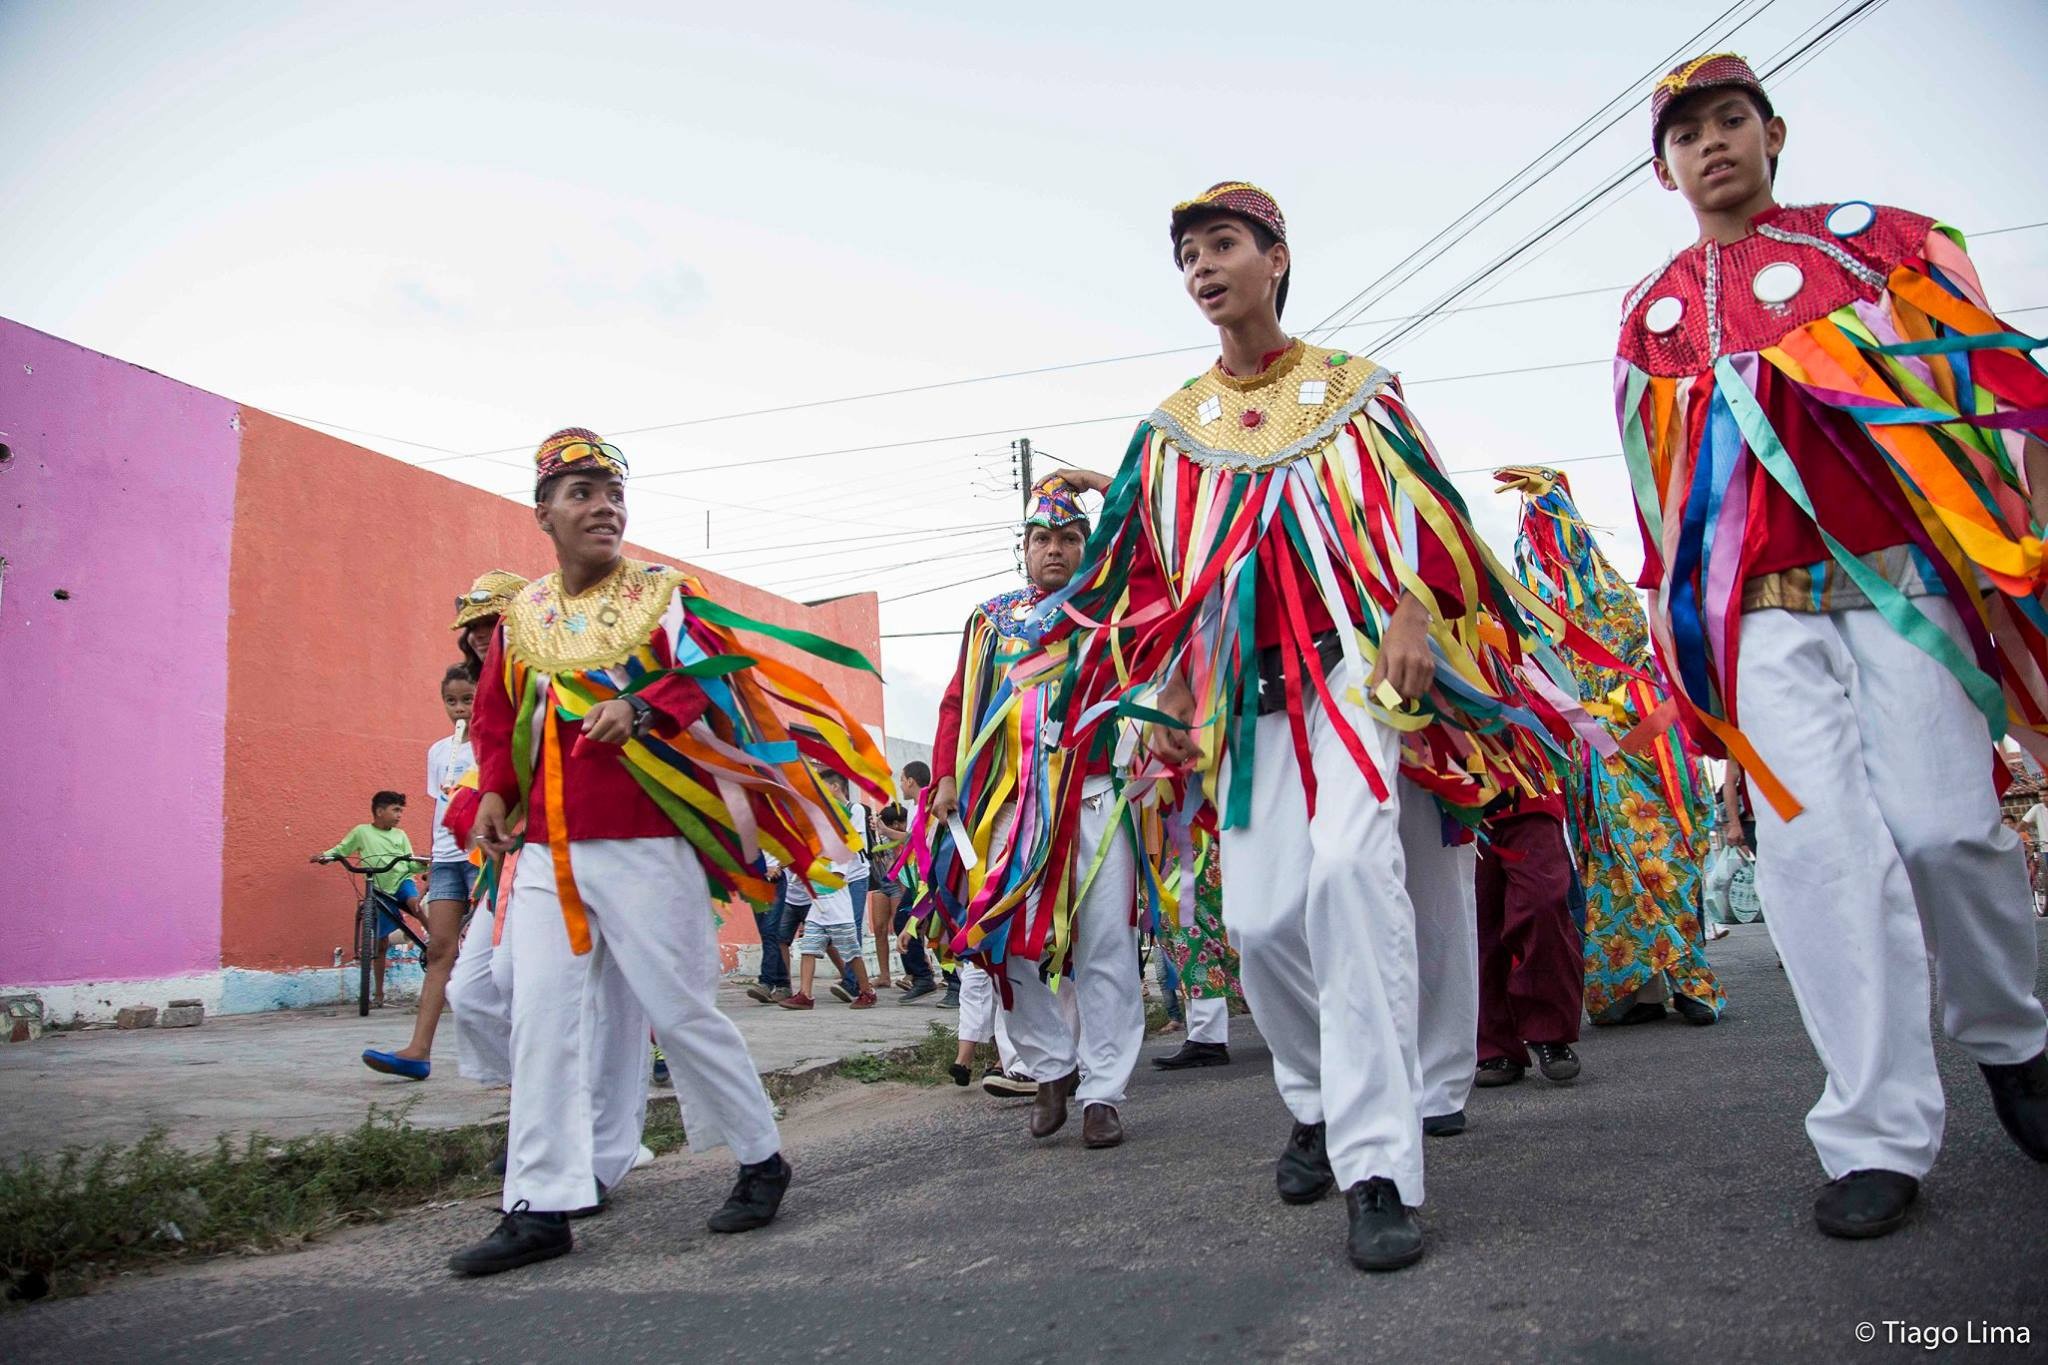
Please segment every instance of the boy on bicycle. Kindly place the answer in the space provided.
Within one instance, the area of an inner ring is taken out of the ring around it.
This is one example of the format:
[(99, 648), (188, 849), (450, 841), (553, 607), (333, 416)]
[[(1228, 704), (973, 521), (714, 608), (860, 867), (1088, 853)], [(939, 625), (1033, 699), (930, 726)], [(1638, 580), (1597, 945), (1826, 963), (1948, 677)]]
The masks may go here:
[[(376, 890), (424, 925), (417, 884), (410, 872), (417, 861), (408, 835), (399, 826), (406, 808), (406, 796), (395, 791), (381, 790), (372, 795), (372, 822), (354, 827), (336, 846), (310, 859), (317, 864), (352, 856), (366, 867), (383, 869), (372, 874), (371, 881)], [(380, 946), (398, 935), (398, 919), (380, 908), (379, 935), (380, 950), (374, 961), (375, 1004), (380, 1007), (384, 1004), (385, 955)]]

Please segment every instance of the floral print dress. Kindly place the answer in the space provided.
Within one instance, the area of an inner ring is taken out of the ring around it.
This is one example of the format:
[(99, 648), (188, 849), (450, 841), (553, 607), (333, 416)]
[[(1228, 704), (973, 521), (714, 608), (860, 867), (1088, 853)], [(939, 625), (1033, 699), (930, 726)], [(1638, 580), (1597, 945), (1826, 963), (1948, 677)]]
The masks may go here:
[[(1569, 818), (1587, 904), (1584, 931), (1585, 1008), (1596, 1021), (1617, 1016), (1662, 973), (1672, 990), (1721, 1011), (1726, 1000), (1702, 950), (1701, 896), (1712, 809), (1699, 765), (1675, 724), (1639, 754), (1619, 752), (1607, 758), (1582, 748)], [(1551, 479), (1539, 496), (1526, 496), (1516, 566), (1525, 583), (1604, 646), (1617, 660), (1657, 677), (1644, 612), (1635, 591), (1607, 562), (1575, 507), (1563, 477), (1540, 470)], [(1666, 691), (1565, 652), (1584, 702), (1617, 741), (1665, 702)]]
[(1238, 955), (1227, 942), (1222, 922), (1220, 861), (1212, 838), (1199, 830), (1195, 833), (1196, 863), (1195, 896), (1178, 898), (1175, 919), (1160, 923), (1159, 945), (1175, 968), (1187, 996), (1192, 999), (1237, 999), (1243, 996), (1238, 973)]

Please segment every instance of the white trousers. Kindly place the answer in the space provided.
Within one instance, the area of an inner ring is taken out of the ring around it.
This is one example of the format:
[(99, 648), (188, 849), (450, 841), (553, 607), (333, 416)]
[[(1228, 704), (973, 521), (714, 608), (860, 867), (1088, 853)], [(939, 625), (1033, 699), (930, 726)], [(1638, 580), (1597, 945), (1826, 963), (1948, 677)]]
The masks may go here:
[(959, 967), (959, 1011), (957, 1036), (960, 1040), (979, 1044), (993, 1041), (997, 1049), (999, 1065), (1006, 1074), (1018, 1069), (1017, 1052), (1011, 1040), (1005, 1013), (999, 1006), (994, 978), (983, 968), (963, 961)]
[(503, 955), (506, 961), (499, 964), (493, 941), (495, 917), (481, 906), (472, 914), (448, 982), (447, 993), (457, 1038), (459, 1075), (485, 1085), (507, 1085), (511, 1079), (511, 1027), (512, 1009), (509, 973), (510, 952)]
[(1475, 844), (1445, 846), (1442, 837), (1442, 817), (1436, 802), (1427, 792), (1404, 779), (1399, 783), (1400, 831), (1406, 869), (1406, 886), (1414, 908), (1418, 995), (1418, 1044), (1422, 1090), (1420, 1113), (1426, 1117), (1454, 1114), (1465, 1107), (1476, 1073), (1479, 992), (1475, 879), (1477, 852)]
[(1229, 1015), (1228, 1000), (1222, 997), (1200, 998), (1187, 997), (1183, 1003), (1187, 1041), (1202, 1043), (1227, 1044), (1229, 1033)]
[[(637, 1146), (649, 1068), (647, 1022), (667, 1055), (691, 1149), (701, 1152), (728, 1144), (742, 1164), (765, 1160), (780, 1148), (772, 1110), (738, 1029), (715, 1006), (721, 966), (705, 876), (689, 844), (679, 837), (584, 841), (570, 844), (573, 871), (587, 910), (593, 948), (579, 957), (570, 949), (548, 848), (531, 846), (518, 866), (510, 934), (518, 969), (512, 1036), (514, 1071), (505, 1208), (525, 1200), (533, 1211), (564, 1211), (591, 1204), (606, 1173), (615, 1136), (592, 1137), (595, 1127), (618, 1133), (605, 1119), (604, 1109), (620, 1092), (637, 1095), (622, 1176)], [(630, 1029), (637, 1041), (631, 1066), (615, 1057)]]
[[(1249, 823), (1221, 832), (1224, 920), (1240, 956), (1245, 997), (1273, 1056), (1275, 1080), (1283, 1100), (1297, 1123), (1325, 1122), (1329, 1157), (1341, 1188), (1374, 1177), (1392, 1178), (1407, 1205), (1423, 1204), (1415, 912), (1408, 895), (1396, 784), (1385, 803), (1377, 800), (1315, 698), (1305, 710), (1311, 760), (1319, 787), (1316, 816), (1308, 818), (1302, 781), (1285, 712), (1258, 718)], [(1396, 783), (1397, 737), (1360, 708), (1345, 705), (1345, 714), (1388, 784)]]
[(1038, 1081), (1059, 1080), (1078, 1069), (1082, 1075), (1075, 1096), (1082, 1103), (1121, 1104), (1144, 1039), (1143, 987), (1134, 914), (1136, 888), (1134, 856), (1126, 835), (1110, 823), (1115, 796), (1101, 791), (1082, 802), (1074, 877), (1084, 877), (1107, 839), (1107, 851), (1099, 873), (1075, 909), (1071, 953), (1074, 977), (1062, 984), (1059, 995), (1074, 994), (1079, 1017), (1078, 1037), (1068, 1009), (1040, 977), (1038, 962), (1013, 953), (1005, 964), (1011, 988), (1010, 1032), (1023, 1071)]
[[(1806, 808), (1788, 824), (1753, 790), (1758, 826), (1757, 887), (1771, 934), (1828, 1079), (1805, 1125), (1829, 1178), (1872, 1167), (1921, 1177), (1933, 1166), (1943, 1133), (1944, 1109), (1929, 1025), (1929, 956), (1943, 1003), (1943, 1029), (1979, 1063), (2013, 1064), (2040, 1053), (2048, 1025), (2033, 992), (2037, 943), (2019, 837), (2003, 826), (1991, 781), (1992, 750), (1985, 721), (1944, 667), (1894, 631), (1874, 608), (1818, 614), (1768, 610), (1745, 614), (1738, 666), (1739, 720), (1762, 758)], [(1920, 598), (1916, 604), (1960, 642), (1964, 638), (1953, 606), (1944, 598)]]

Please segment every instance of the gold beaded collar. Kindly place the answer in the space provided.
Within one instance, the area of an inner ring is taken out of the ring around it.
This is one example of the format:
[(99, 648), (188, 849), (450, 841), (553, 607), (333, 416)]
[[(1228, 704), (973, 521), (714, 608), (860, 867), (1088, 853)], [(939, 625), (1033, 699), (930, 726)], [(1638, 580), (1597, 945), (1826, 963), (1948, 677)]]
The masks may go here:
[(519, 592), (505, 613), (506, 645), (511, 654), (522, 663), (548, 675), (606, 668), (622, 663), (648, 641), (685, 577), (667, 566), (623, 560), (611, 575), (585, 593), (572, 597), (563, 593), (559, 571), (546, 575)]
[(1297, 340), (1265, 371), (1246, 379), (1226, 374), (1216, 365), (1162, 402), (1148, 421), (1200, 466), (1241, 471), (1260, 470), (1284, 464), (1325, 443), (1391, 380), (1391, 373), (1369, 361)]

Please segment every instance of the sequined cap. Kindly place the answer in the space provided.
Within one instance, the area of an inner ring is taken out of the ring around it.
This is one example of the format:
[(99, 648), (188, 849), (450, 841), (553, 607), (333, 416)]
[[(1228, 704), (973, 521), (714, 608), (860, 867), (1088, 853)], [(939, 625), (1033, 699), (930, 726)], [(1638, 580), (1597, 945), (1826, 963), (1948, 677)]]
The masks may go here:
[(456, 599), (456, 616), (450, 629), (459, 630), (476, 620), (503, 615), (512, 598), (526, 585), (527, 579), (508, 571), (490, 570), (478, 576), (469, 590)]
[(628, 475), (628, 464), (622, 452), (592, 431), (582, 428), (565, 428), (551, 435), (542, 442), (535, 454), (536, 497), (549, 479), (566, 473), (587, 471), (594, 467), (623, 478)]
[(1030, 509), (1023, 524), (1026, 528), (1035, 526), (1057, 528), (1078, 523), (1086, 532), (1088, 521), (1078, 502), (1080, 490), (1058, 475), (1051, 475), (1034, 485)]
[(1662, 77), (1651, 93), (1652, 141), (1653, 154), (1661, 155), (1661, 137), (1667, 110), (1680, 98), (1704, 90), (1719, 88), (1743, 89), (1754, 95), (1761, 105), (1766, 119), (1772, 116), (1772, 107), (1760, 80), (1744, 57), (1731, 52), (1720, 52), (1692, 58)]
[(1176, 265), (1180, 263), (1179, 244), (1182, 233), (1191, 221), (1219, 213), (1234, 214), (1259, 223), (1283, 243), (1287, 240), (1285, 219), (1273, 197), (1262, 189), (1247, 182), (1233, 180), (1218, 183), (1195, 197), (1175, 205), (1171, 216), (1170, 243)]

